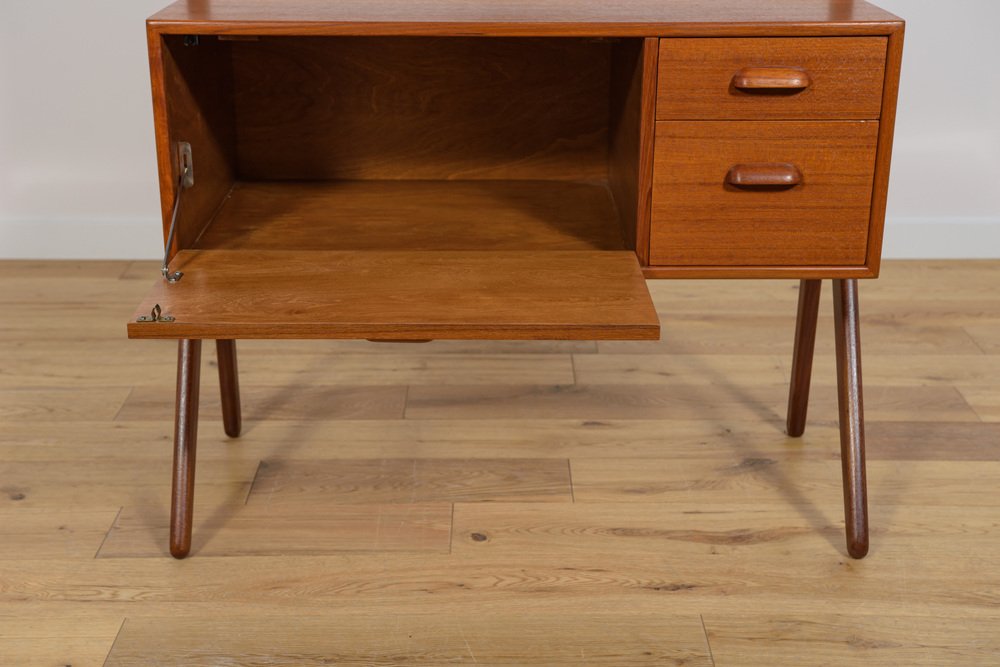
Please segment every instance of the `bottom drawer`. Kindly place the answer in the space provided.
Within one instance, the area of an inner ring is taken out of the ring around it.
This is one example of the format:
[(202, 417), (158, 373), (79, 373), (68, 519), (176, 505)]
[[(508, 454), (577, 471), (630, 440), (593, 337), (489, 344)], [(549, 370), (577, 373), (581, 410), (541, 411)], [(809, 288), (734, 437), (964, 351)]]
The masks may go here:
[(876, 121), (840, 122), (740, 122), (658, 121), (656, 133), (650, 245), (650, 263), (655, 266), (860, 266), (866, 262), (878, 126)]

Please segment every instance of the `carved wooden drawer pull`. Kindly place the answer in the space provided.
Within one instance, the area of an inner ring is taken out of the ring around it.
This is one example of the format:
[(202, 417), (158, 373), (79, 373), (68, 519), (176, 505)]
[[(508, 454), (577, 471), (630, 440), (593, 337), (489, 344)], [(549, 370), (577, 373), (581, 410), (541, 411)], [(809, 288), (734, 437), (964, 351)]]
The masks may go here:
[(732, 78), (732, 84), (735, 89), (746, 91), (778, 91), (789, 92), (802, 91), (810, 87), (812, 83), (810, 75), (804, 70), (799, 68), (755, 67), (749, 67), (741, 70)]
[(726, 177), (726, 183), (732, 186), (744, 188), (765, 187), (785, 187), (789, 188), (799, 185), (803, 182), (803, 176), (801, 170), (793, 164), (783, 163), (758, 163), (754, 164), (737, 164), (730, 169)]

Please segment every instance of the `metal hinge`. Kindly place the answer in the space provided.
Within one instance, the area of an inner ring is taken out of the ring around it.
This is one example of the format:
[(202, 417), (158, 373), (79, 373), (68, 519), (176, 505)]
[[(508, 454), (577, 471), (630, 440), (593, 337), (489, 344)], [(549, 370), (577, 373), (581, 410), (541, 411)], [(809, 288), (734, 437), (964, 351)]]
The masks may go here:
[(150, 315), (143, 315), (138, 317), (136, 321), (139, 322), (158, 322), (167, 323), (174, 322), (175, 318), (170, 315), (163, 315), (160, 304), (155, 304)]

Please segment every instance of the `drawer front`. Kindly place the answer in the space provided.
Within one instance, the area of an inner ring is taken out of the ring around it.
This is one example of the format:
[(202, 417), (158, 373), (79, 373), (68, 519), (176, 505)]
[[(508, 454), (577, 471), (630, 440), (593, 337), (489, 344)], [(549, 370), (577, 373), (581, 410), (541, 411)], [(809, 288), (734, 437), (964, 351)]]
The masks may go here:
[(658, 121), (655, 140), (650, 252), (651, 265), (672, 266), (863, 266), (866, 258), (878, 129), (878, 121), (814, 122), (698, 122)]
[(887, 48), (887, 37), (821, 37), (803, 38), (664, 39), (660, 40), (657, 98), (657, 119), (877, 119), (880, 115)]

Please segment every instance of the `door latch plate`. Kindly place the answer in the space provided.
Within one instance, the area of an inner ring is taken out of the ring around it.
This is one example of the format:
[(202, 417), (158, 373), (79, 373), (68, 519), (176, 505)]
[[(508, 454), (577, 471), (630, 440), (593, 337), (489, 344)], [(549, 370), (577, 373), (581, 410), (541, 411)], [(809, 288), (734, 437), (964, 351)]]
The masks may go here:
[(156, 322), (167, 323), (174, 322), (175, 318), (170, 315), (166, 315), (162, 314), (162, 310), (160, 305), (156, 304), (149, 315), (142, 315), (137, 318), (136, 322)]

